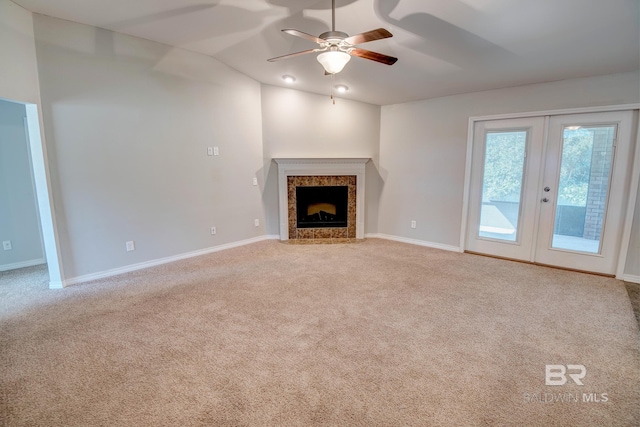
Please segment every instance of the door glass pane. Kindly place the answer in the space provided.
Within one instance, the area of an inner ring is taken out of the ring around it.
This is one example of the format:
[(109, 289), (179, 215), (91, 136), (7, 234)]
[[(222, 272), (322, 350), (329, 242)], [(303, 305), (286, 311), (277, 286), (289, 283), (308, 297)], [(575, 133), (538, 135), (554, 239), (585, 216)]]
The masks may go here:
[(552, 247), (582, 252), (600, 253), (602, 233), (606, 210), (616, 126), (569, 126), (563, 128), (562, 154)]
[(521, 131), (492, 132), (486, 133), (482, 201), (478, 236), (482, 237), (514, 242), (517, 240), (521, 201), (527, 133), (526, 129)]

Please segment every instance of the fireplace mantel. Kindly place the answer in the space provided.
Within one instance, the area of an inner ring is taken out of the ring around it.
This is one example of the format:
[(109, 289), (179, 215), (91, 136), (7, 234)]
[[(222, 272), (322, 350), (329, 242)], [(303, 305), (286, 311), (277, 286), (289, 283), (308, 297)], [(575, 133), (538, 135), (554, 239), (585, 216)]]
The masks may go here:
[(273, 158), (278, 166), (278, 183), (280, 240), (284, 241), (289, 239), (288, 225), (289, 223), (287, 176), (329, 176), (356, 175), (356, 239), (364, 239), (364, 223), (365, 167), (370, 158)]

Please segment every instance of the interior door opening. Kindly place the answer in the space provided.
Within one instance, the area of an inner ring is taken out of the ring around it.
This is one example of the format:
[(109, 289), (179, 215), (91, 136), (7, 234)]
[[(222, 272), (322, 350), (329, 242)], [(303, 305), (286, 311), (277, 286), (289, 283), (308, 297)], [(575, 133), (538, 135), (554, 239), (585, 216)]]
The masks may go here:
[(2, 102), (24, 106), (24, 120), (21, 124), (24, 129), (26, 148), (29, 158), (29, 172), (35, 192), (35, 198), (36, 210), (40, 228), (39, 232), (40, 243), (44, 250), (44, 258), (46, 262), (49, 278), (49, 288), (63, 288), (63, 275), (59, 255), (53, 208), (51, 203), (46, 158), (46, 152), (42, 142), (38, 109), (36, 104), (17, 102), (19, 101), (0, 100)]

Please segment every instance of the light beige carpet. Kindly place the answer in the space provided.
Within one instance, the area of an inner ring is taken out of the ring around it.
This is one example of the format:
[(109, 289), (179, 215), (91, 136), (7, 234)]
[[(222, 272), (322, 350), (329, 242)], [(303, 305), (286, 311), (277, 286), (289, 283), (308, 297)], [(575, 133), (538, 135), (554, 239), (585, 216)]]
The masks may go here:
[[(363, 426), (471, 426), (487, 425), (542, 426), (637, 426), (640, 422), (640, 369), (637, 326), (623, 282), (613, 279), (373, 239), (358, 244), (292, 245), (268, 241), (61, 290), (46, 290), (46, 284), (18, 285), (2, 281), (0, 321), (0, 413), (5, 426), (303, 426), (326, 425)], [(547, 365), (583, 365), (587, 372), (579, 386), (567, 375), (566, 385), (544, 385)]]

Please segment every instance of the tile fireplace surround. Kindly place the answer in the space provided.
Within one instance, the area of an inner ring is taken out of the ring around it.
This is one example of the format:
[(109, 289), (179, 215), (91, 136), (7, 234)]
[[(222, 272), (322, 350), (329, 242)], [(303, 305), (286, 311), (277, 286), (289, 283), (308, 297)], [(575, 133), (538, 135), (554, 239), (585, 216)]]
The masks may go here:
[[(313, 238), (311, 234), (313, 229), (301, 229), (294, 237), (290, 232), (290, 215), (293, 225), (292, 232), (295, 232), (295, 216), (290, 213), (290, 202), (295, 199), (295, 185), (319, 186), (324, 185), (350, 185), (349, 197), (352, 197), (355, 189), (355, 219), (350, 215), (348, 227), (344, 229), (318, 229), (317, 233), (321, 233), (323, 237), (342, 237), (343, 233), (351, 231), (351, 237), (358, 239), (364, 239), (364, 205), (365, 183), (365, 165), (371, 159), (365, 158), (274, 158), (278, 166), (278, 183), (280, 240)], [(290, 194), (288, 182), (291, 182), (291, 194)], [(353, 177), (355, 177), (355, 186), (353, 186)], [(348, 202), (353, 206), (353, 200)], [(355, 227), (355, 236), (352, 235)], [(333, 177), (328, 179), (324, 177)]]

